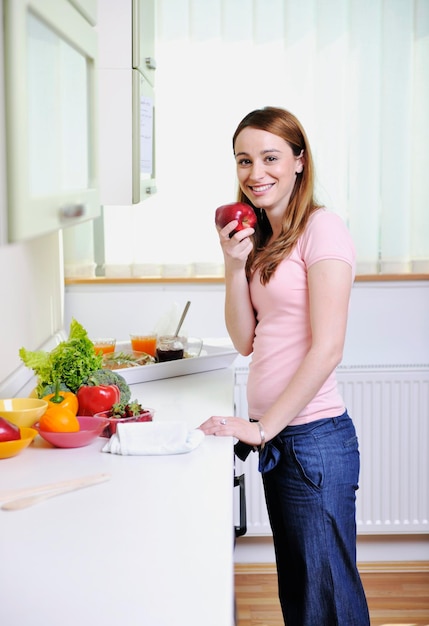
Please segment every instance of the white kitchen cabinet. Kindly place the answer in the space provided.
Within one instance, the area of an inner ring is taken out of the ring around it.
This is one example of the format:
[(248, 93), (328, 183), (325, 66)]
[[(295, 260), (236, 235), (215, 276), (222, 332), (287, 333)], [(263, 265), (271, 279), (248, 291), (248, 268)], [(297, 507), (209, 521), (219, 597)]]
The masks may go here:
[(153, 0), (148, 2), (139, 0), (104, 0), (98, 4), (97, 24), (99, 39), (99, 145), (101, 201), (103, 205), (129, 205), (140, 202), (155, 192), (155, 141), (154, 132), (155, 116), (154, 73), (154, 53), (155, 13)]
[(133, 21), (133, 68), (139, 69), (144, 75), (151, 85), (155, 85), (156, 56), (155, 49), (155, 0), (133, 0), (133, 10), (134, 14)]
[(96, 99), (97, 35), (90, 20), (94, 18), (94, 0), (3, 0), (5, 32), (4, 37), (6, 118), (8, 233), (10, 241), (23, 241), (71, 225), (75, 225), (99, 215), (100, 211), (97, 176)]

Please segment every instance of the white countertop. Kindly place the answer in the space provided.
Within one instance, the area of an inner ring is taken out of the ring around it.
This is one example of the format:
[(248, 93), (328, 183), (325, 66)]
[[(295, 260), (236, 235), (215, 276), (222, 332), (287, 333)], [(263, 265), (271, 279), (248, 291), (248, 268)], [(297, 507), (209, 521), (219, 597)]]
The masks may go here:
[[(119, 456), (100, 452), (106, 440), (101, 438), (85, 448), (64, 450), (52, 448), (38, 436), (33, 445), (19, 456), (0, 461), (0, 490), (33, 486), (103, 472), (112, 474), (109, 482), (57, 497), (21, 511), (0, 511), (0, 623), (4, 626), (117, 626), (230, 626), (233, 622), (233, 451), (231, 438), (206, 437), (200, 446), (189, 454), (154, 457)], [(195, 427), (212, 414), (231, 415), (233, 411), (233, 373), (230, 368), (131, 386), (132, 396), (156, 410), (155, 420), (186, 420), (190, 427)]]

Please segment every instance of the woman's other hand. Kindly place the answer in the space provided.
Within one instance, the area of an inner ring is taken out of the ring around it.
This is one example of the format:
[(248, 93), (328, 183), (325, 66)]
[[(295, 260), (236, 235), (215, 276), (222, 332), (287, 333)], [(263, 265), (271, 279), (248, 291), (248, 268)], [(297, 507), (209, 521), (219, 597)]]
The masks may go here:
[(212, 416), (198, 427), (207, 435), (222, 436), (232, 436), (249, 445), (258, 446), (261, 444), (261, 435), (257, 422), (251, 422), (246, 419), (239, 417), (227, 416)]

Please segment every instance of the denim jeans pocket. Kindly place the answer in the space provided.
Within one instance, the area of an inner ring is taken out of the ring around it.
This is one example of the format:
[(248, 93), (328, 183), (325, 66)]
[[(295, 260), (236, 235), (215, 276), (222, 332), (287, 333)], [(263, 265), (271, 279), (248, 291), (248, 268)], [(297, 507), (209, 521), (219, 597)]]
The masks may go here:
[(323, 486), (324, 472), (324, 468), (323, 459), (317, 442), (311, 437), (304, 437), (293, 437), (291, 440), (291, 452), (294, 465), (301, 477), (307, 485), (314, 489), (320, 490)]
[(346, 448), (358, 449), (358, 438), (356, 434), (345, 441), (343, 443), (343, 447)]

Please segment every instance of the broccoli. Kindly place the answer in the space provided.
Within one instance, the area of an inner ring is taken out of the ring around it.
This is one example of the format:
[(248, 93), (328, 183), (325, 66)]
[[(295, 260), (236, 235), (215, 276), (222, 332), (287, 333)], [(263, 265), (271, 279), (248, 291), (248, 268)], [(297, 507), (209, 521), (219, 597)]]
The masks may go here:
[(112, 370), (106, 369), (98, 369), (84, 379), (82, 385), (93, 386), (109, 385), (113, 384), (117, 385), (120, 391), (120, 404), (126, 404), (130, 401), (131, 395), (131, 390), (123, 377)]

